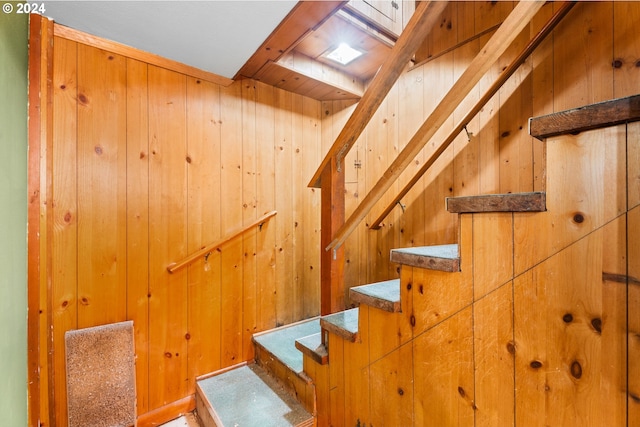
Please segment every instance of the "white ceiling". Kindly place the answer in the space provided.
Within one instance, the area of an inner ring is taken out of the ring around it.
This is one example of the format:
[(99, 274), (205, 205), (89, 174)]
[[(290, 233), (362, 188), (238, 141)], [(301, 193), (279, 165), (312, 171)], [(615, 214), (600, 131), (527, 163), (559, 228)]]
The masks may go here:
[(296, 0), (250, 0), (147, 1), (112, 0), (108, 1), (67, 1), (47, 0), (44, 15), (63, 25), (152, 53), (229, 78), (234, 76), (296, 4)]

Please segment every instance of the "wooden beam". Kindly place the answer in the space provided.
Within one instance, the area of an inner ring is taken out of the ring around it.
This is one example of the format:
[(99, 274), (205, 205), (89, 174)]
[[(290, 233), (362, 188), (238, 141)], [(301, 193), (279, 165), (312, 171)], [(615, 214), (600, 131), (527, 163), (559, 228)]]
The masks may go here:
[(325, 0), (327, 1), (299, 1), (290, 12), (253, 55), (238, 72), (233, 79), (237, 79), (242, 77), (253, 78), (263, 66), (269, 62), (275, 62), (284, 54), (288, 52), (315, 29), (344, 5), (346, 1)]
[(575, 2), (565, 2), (549, 20), (545, 26), (534, 36), (521, 52), (500, 75), (496, 80), (478, 101), (448, 135), (443, 142), (427, 160), (396, 196), (387, 206), (374, 222), (370, 224), (369, 229), (379, 229), (382, 222), (386, 217), (402, 199), (421, 178), (437, 159), (456, 138), (459, 134), (512, 75), (526, 60), (569, 11), (574, 6)]
[(533, 118), (529, 120), (529, 134), (541, 140), (546, 138), (566, 134), (574, 134), (593, 129), (613, 126), (617, 124), (640, 121), (640, 94), (627, 97), (616, 99)]
[[(345, 186), (344, 170), (338, 171), (335, 162), (330, 162), (322, 177), (321, 200), (321, 247), (327, 247), (336, 231), (344, 224), (345, 212), (345, 200), (344, 196)], [(321, 315), (328, 315), (345, 309), (344, 274), (344, 263), (345, 259), (344, 248), (339, 248), (334, 251), (321, 251)]]
[[(47, 278), (40, 273), (45, 272), (49, 257), (46, 248), (47, 237), (46, 232), (51, 213), (47, 208), (50, 204), (46, 203), (47, 187), (43, 182), (47, 161), (51, 159), (50, 152), (52, 141), (52, 90), (51, 79), (53, 64), (52, 46), (53, 32), (53, 22), (37, 14), (31, 14), (29, 18), (29, 60), (28, 73), (29, 77), (28, 112), (29, 117), (28, 132), (29, 143), (28, 158), (28, 262), (27, 267), (28, 317), (27, 321), (28, 345), (27, 363), (28, 369), (28, 426), (36, 426), (49, 423), (49, 419), (41, 419), (41, 406), (47, 407), (47, 402), (41, 402), (41, 359), (46, 357), (40, 350), (40, 337), (41, 323), (46, 320), (41, 314), (41, 302), (48, 295), (41, 295), (41, 285)], [(51, 372), (52, 364), (42, 371), (45, 374)], [(54, 403), (48, 402), (50, 409)], [(52, 392), (52, 386), (47, 389)]]
[(546, 210), (546, 194), (543, 192), (534, 192), (530, 193), (520, 193), (498, 194), (446, 198), (447, 212), (456, 213), (501, 212), (541, 212)]
[(431, 114), (371, 190), (365, 197), (338, 232), (326, 250), (334, 249), (340, 246), (372, 208), (419, 153), (440, 127), (500, 56), (505, 52), (508, 47), (543, 5), (544, 1), (520, 1), (496, 32), (478, 54)]
[(328, 152), (309, 183), (309, 187), (320, 187), (320, 180), (323, 172), (331, 160), (335, 159), (338, 163), (342, 161), (364, 129), (380, 105), (403, 71), (420, 44), (436, 24), (447, 4), (447, 1), (429, 1), (419, 3), (414, 14), (396, 43), (390, 54), (381, 67), (332, 146)]

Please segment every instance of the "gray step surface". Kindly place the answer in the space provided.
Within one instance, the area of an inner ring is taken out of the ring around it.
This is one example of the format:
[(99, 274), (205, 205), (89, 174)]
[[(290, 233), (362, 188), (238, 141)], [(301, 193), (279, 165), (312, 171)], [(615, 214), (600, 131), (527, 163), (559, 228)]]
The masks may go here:
[(332, 314), (321, 317), (320, 322), (322, 329), (328, 331), (344, 338), (352, 342), (356, 342), (358, 338), (358, 318), (359, 308), (355, 308)]
[(460, 264), (459, 249), (457, 244), (450, 244), (446, 245), (427, 246), (407, 248), (395, 249), (391, 250), (390, 260), (398, 264), (434, 270), (450, 272), (455, 272), (460, 271)]
[(198, 380), (196, 393), (198, 413), (205, 427), (268, 427), (309, 426), (313, 425), (314, 420), (312, 415), (284, 389), (280, 383), (267, 374), (265, 370), (255, 364), (245, 364), (219, 374)]
[(319, 333), (321, 331), (319, 318), (314, 318), (253, 335), (253, 339), (255, 343), (263, 348), (294, 372), (300, 374), (303, 370), (302, 355), (295, 345), (295, 341), (300, 338)]
[(400, 287), (400, 279), (393, 279), (350, 288), (350, 298), (352, 302), (368, 305), (389, 312), (401, 312)]

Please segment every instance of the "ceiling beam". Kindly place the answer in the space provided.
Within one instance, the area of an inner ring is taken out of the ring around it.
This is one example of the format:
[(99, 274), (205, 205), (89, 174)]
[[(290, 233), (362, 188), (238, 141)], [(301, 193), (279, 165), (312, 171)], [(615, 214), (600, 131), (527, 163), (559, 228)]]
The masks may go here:
[(234, 77), (234, 81), (242, 77), (253, 78), (263, 66), (269, 62), (275, 62), (283, 55), (291, 50), (303, 39), (344, 5), (346, 1), (327, 0), (325, 1), (299, 1), (290, 12), (253, 55), (247, 61)]

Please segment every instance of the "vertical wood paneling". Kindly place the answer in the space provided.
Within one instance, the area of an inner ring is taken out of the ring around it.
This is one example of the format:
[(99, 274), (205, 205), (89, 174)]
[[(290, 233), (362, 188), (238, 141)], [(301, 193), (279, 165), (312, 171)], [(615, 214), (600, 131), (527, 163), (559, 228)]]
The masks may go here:
[[(302, 318), (309, 318), (320, 314), (320, 256), (319, 252), (320, 244), (320, 196), (316, 188), (303, 188), (303, 194), (297, 203), (302, 204), (302, 228), (305, 235), (303, 260), (302, 265), (304, 304)], [(306, 171), (312, 170), (322, 161), (320, 147), (321, 110), (319, 103), (304, 96), (302, 107), (303, 122), (302, 127), (303, 131), (302, 135), (303, 159), (300, 169), (301, 180), (307, 182)]]
[[(257, 158), (257, 151), (256, 102), (256, 90), (253, 80), (242, 81), (242, 119), (241, 123), (242, 135), (242, 218), (243, 225), (253, 222), (262, 212), (257, 212)], [(243, 251), (242, 280), (243, 293), (242, 298), (243, 334), (242, 341), (243, 345), (242, 360), (251, 360), (254, 356), (253, 345), (251, 339), (253, 333), (257, 332), (257, 315), (258, 297), (256, 284), (258, 279), (257, 272), (257, 229), (253, 228), (245, 232), (242, 237)]]
[(50, 412), (50, 423), (63, 426), (67, 425), (66, 379), (65, 370), (64, 332), (77, 328), (78, 296), (77, 270), (78, 266), (78, 235), (77, 152), (76, 148), (77, 140), (77, 44), (63, 39), (55, 38), (53, 91), (53, 137), (52, 170), (47, 172), (52, 183), (52, 234), (50, 238), (52, 265), (50, 289), (47, 289), (49, 305), (49, 329), (44, 336), (51, 340), (43, 348), (47, 349), (49, 360), (49, 381), (48, 388)]
[[(241, 189), (243, 181), (242, 124), (241, 119), (242, 97), (242, 83), (238, 82), (229, 86), (220, 89), (221, 121), (221, 144), (222, 148), (220, 164), (221, 172), (220, 180), (221, 194), (221, 233), (223, 237), (242, 227), (243, 197)], [(221, 249), (221, 288), (221, 307), (222, 313), (221, 336), (221, 362), (223, 368), (242, 362), (243, 350), (243, 258), (243, 236), (239, 236), (226, 244)]]
[(640, 144), (637, 143), (640, 141), (640, 122), (627, 124), (627, 165), (628, 171), (627, 175), (628, 183), (627, 181), (628, 191), (627, 196), (628, 210), (640, 205)]
[(636, 309), (640, 304), (640, 207), (637, 206), (628, 212), (627, 224), (628, 236), (628, 273), (629, 277), (627, 281), (628, 294), (627, 309), (628, 317), (627, 332), (628, 352), (627, 356), (628, 364), (628, 386), (627, 390), (628, 426), (640, 426), (640, 311)]
[(297, 302), (293, 298), (293, 288), (295, 277), (293, 266), (293, 239), (291, 227), (293, 223), (292, 160), (292, 127), (293, 119), (292, 114), (293, 102), (291, 93), (278, 90), (276, 94), (275, 105), (275, 120), (277, 124), (275, 131), (275, 195), (276, 209), (279, 213), (275, 219), (276, 231), (276, 281), (277, 285), (276, 298), (276, 305), (277, 325), (290, 323), (294, 320), (293, 313)]
[[(473, 249), (474, 271), (474, 300), (477, 300), (505, 283), (513, 277), (513, 215), (509, 213), (486, 213), (482, 214), (473, 214)], [(486, 236), (491, 236), (490, 240)]]
[(127, 199), (126, 203), (127, 221), (127, 319), (134, 322), (136, 357), (136, 370), (137, 412), (144, 415), (149, 409), (149, 292), (149, 161), (150, 156), (149, 143), (149, 124), (148, 107), (147, 64), (127, 58), (127, 150)]
[(444, 321), (438, 327), (428, 330), (413, 341), (414, 389), (420, 391), (414, 397), (415, 425), (428, 426), (474, 426), (474, 403), (472, 309), (468, 307)]
[[(510, 282), (475, 303), (473, 313), (475, 387), (476, 426), (514, 426), (514, 356), (515, 348), (513, 344), (513, 315), (512, 284)], [(482, 282), (477, 276), (474, 280), (474, 286)], [(481, 261), (475, 259), (476, 268)]]
[[(221, 150), (220, 129), (220, 94), (218, 85), (190, 77), (187, 81), (187, 129), (188, 235), (188, 252), (192, 253), (221, 238), (220, 173), (220, 154)], [(220, 303), (221, 289), (221, 276), (220, 255), (219, 251), (213, 251), (204, 259), (198, 260), (188, 267), (188, 372), (190, 393), (194, 393), (196, 376), (212, 372), (221, 367), (221, 351), (220, 353), (222, 307)]]
[[(293, 223), (292, 233), (293, 253), (293, 270), (295, 272), (292, 285), (293, 299), (296, 303), (293, 307), (293, 318), (296, 319), (302, 318), (304, 310), (306, 296), (304, 292), (305, 285), (304, 262), (304, 250), (307, 231), (306, 232), (303, 216), (304, 205), (295, 203), (292, 205), (293, 213), (292, 217)], [(302, 200), (307, 189), (303, 182), (305, 178), (301, 169), (303, 162), (303, 156), (306, 149), (304, 145), (303, 127), (304, 119), (302, 115), (303, 103), (303, 96), (296, 94), (292, 94), (292, 122), (291, 157), (291, 186), (294, 200)]]
[(613, 2), (589, 2), (577, 4), (571, 12), (570, 18), (559, 23), (554, 33), (554, 89), (554, 111), (561, 111), (611, 99), (613, 95), (613, 87), (612, 48), (611, 37), (613, 33)]
[(126, 320), (126, 210), (121, 208), (126, 202), (126, 62), (124, 57), (84, 45), (78, 44), (78, 123), (77, 129), (78, 181), (78, 327), (83, 328)]
[(617, 1), (613, 3), (613, 60), (614, 66), (613, 70), (614, 88), (613, 97), (616, 98), (633, 95), (638, 93), (638, 82), (640, 79), (640, 67), (637, 65), (640, 60), (640, 40), (637, 36), (637, 24), (640, 20), (640, 10), (634, 2), (624, 1)]
[(612, 297), (611, 303), (607, 304), (606, 287), (602, 286), (602, 260), (604, 248), (624, 249), (625, 240), (614, 240), (613, 244), (603, 244), (603, 237), (616, 238), (620, 234), (600, 230), (582, 239), (533, 269), (532, 274), (517, 280), (515, 287), (516, 381), (516, 424), (535, 425), (621, 425), (624, 421), (625, 396), (620, 386), (626, 370), (626, 351), (624, 342), (625, 299)]
[[(275, 209), (276, 179), (274, 142), (275, 132), (275, 113), (273, 108), (275, 97), (275, 91), (273, 87), (256, 82), (256, 118), (257, 142), (256, 162), (257, 174), (256, 191), (257, 199), (256, 204), (257, 212), (267, 212)], [(276, 327), (276, 218), (272, 218), (269, 222), (263, 225), (257, 236), (257, 262), (258, 278), (257, 283), (258, 303), (256, 316), (258, 329), (262, 331)]]
[(187, 256), (187, 190), (186, 101), (186, 76), (156, 67), (150, 66), (148, 71), (149, 93), (149, 125), (150, 147), (149, 184), (149, 237), (150, 241), (149, 254), (149, 291), (150, 295), (149, 318), (150, 409), (154, 409), (183, 398), (188, 393), (187, 364), (187, 271), (182, 270), (170, 275), (166, 269), (167, 265)]

